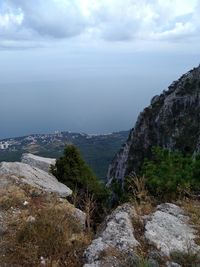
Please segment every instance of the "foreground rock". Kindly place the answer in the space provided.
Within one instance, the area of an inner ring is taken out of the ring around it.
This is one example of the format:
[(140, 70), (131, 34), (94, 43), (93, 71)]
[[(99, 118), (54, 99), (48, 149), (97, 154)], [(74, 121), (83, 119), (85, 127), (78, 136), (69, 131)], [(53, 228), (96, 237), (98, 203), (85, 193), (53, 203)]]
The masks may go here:
[(66, 197), (72, 194), (72, 191), (66, 186), (58, 181), (55, 177), (40, 169), (33, 167), (29, 166), (28, 164), (15, 162), (2, 162), (0, 165), (0, 175), (9, 175), (13, 177), (11, 178), (19, 182), (31, 185), (31, 186), (36, 187), (45, 191), (50, 192), (56, 193), (60, 196), (62, 197)]
[(153, 245), (165, 255), (169, 257), (171, 253), (175, 252), (186, 253), (190, 252), (191, 253), (195, 253), (200, 252), (200, 247), (196, 245), (195, 240), (196, 236), (196, 232), (193, 227), (189, 223), (189, 217), (185, 216), (184, 211), (176, 205), (167, 203), (158, 206), (156, 211), (150, 217), (147, 221), (145, 227), (145, 236), (148, 242)]
[(50, 168), (51, 165), (55, 165), (56, 161), (56, 159), (42, 157), (34, 155), (29, 153), (26, 153), (22, 155), (21, 163), (25, 163), (33, 167), (35, 167), (47, 172), (49, 172)]
[[(168, 203), (159, 205), (153, 213), (153, 209), (149, 215), (142, 215), (141, 213), (137, 213), (130, 204), (125, 204), (117, 208), (105, 221), (100, 232), (87, 249), (84, 254), (86, 261), (85, 267), (104, 267), (145, 266), (157, 267), (162, 266), (170, 267), (193, 266), (200, 266), (200, 247), (195, 243), (198, 238), (198, 233), (191, 224), (189, 216), (186, 215), (183, 209), (176, 205)], [(200, 210), (200, 203), (197, 203), (198, 206)]]
[[(87, 264), (86, 263), (85, 267), (101, 266), (108, 264), (109, 257), (106, 258), (107, 263), (103, 263), (102, 256), (103, 253), (114, 251), (118, 252), (118, 251), (126, 253), (130, 252), (130, 251), (134, 252), (135, 248), (139, 245), (139, 242), (135, 239), (134, 234), (134, 230), (132, 222), (133, 216), (134, 218), (135, 213), (134, 209), (128, 204), (119, 207), (109, 216), (107, 218), (101, 231), (96, 238), (88, 248), (85, 252), (85, 256)], [(112, 264), (114, 264), (112, 256), (111, 258)], [(116, 265), (111, 265), (114, 266)]]

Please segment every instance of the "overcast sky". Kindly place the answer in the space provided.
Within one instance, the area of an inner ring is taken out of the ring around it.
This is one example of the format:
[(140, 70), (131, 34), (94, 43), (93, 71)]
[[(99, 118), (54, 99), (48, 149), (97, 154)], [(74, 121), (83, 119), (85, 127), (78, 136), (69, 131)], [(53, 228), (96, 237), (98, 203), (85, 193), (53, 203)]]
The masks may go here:
[(25, 134), (61, 130), (81, 131), (91, 133), (102, 133), (128, 129), (133, 127), (137, 115), (150, 101), (153, 96), (160, 93), (182, 74), (200, 63), (200, 0), (74, 0), (0, 0), (0, 126), (0, 138)]

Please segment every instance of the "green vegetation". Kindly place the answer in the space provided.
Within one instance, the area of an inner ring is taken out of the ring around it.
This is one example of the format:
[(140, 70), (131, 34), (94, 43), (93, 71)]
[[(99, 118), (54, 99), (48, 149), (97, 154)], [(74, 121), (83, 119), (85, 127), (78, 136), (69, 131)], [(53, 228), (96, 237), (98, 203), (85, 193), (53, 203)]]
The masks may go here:
[(190, 198), (192, 196), (199, 190), (200, 186), (200, 156), (194, 157), (190, 155), (185, 155), (179, 152), (173, 152), (166, 149), (162, 149), (159, 147), (154, 147), (152, 150), (152, 154), (151, 158), (145, 159), (141, 170), (138, 174), (132, 173), (126, 177), (123, 186), (117, 180), (113, 180), (112, 186), (112, 190), (114, 193), (116, 203), (121, 203), (130, 200), (136, 201), (140, 203), (147, 200), (152, 197), (158, 200), (163, 199), (167, 200), (170, 199), (174, 199), (175, 200), (186, 196)]
[[(23, 153), (31, 153), (35, 154), (39, 156), (51, 158), (57, 158), (61, 157), (66, 144), (74, 144), (80, 151), (83, 158), (90, 167), (94, 172), (97, 177), (101, 180), (105, 180), (109, 164), (117, 153), (121, 146), (125, 142), (128, 137), (129, 131), (124, 131), (105, 135), (93, 135), (95, 136), (82, 135), (78, 133), (73, 133), (63, 132), (61, 137), (54, 135), (50, 135), (47, 137), (44, 135), (31, 136), (37, 141), (35, 145), (30, 145), (31, 141), (25, 139), (28, 137), (14, 138), (15, 144), (7, 150), (0, 150), (0, 161), (21, 161), (21, 157)], [(9, 142), (9, 139), (5, 140)]]
[(172, 198), (176, 198), (178, 194), (189, 194), (199, 188), (200, 184), (200, 157), (194, 158), (188, 155), (184, 155), (178, 152), (171, 152), (167, 150), (163, 150), (158, 147), (152, 149), (152, 160), (145, 159), (142, 169), (142, 173), (146, 178), (147, 186), (150, 193), (156, 197), (163, 196)]
[(78, 149), (74, 145), (69, 145), (64, 149), (64, 154), (61, 158), (57, 160), (54, 167), (53, 165), (51, 170), (53, 175), (61, 182), (65, 184), (72, 189), (74, 193), (73, 198), (73, 203), (78, 207), (85, 211), (87, 215), (87, 219), (88, 227), (90, 228), (92, 220), (98, 221), (99, 217), (98, 213), (102, 214), (108, 200), (109, 192), (103, 183), (99, 181), (89, 167), (82, 158)]
[(100, 182), (97, 179), (94, 174), (89, 167), (84, 161), (81, 156), (79, 151), (75, 146), (71, 145), (70, 145), (65, 148), (64, 153), (64, 154), (61, 158), (56, 161), (56, 163), (55, 167), (52, 167), (52, 172), (55, 177), (61, 182), (65, 184), (71, 188), (74, 191), (78, 190), (80, 192), (88, 192), (95, 195), (96, 198), (105, 198), (106, 194), (105, 186)]

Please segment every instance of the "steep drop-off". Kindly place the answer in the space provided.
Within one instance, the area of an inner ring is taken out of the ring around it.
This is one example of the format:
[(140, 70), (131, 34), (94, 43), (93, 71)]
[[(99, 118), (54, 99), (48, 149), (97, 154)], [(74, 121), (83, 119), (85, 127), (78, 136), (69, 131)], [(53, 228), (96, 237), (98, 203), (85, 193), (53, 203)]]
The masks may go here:
[(167, 90), (163, 92), (160, 96), (156, 96), (151, 100), (151, 104), (141, 112), (134, 127), (131, 131), (127, 141), (115, 157), (109, 168), (107, 176), (109, 184), (113, 178), (123, 182), (123, 177), (133, 171), (138, 171), (142, 166), (144, 158), (151, 156), (151, 150), (153, 146), (159, 146), (171, 150), (177, 150), (186, 153), (195, 154), (200, 152), (200, 65), (182, 76), (180, 79), (172, 83)]

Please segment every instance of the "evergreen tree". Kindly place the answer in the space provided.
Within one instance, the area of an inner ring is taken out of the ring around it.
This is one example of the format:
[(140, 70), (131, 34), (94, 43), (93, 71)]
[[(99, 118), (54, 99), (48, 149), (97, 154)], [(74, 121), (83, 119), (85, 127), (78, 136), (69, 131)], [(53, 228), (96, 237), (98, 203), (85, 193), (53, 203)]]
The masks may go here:
[(64, 151), (64, 155), (56, 161), (56, 165), (52, 167), (52, 174), (61, 182), (65, 184), (74, 191), (77, 191), (78, 194), (93, 194), (96, 201), (105, 201), (108, 195), (108, 192), (104, 184), (99, 181), (96, 177), (92, 171), (82, 158), (79, 151), (76, 147), (72, 145), (68, 145)]

